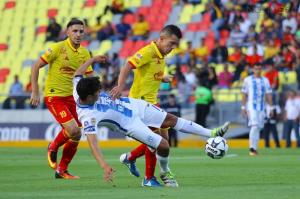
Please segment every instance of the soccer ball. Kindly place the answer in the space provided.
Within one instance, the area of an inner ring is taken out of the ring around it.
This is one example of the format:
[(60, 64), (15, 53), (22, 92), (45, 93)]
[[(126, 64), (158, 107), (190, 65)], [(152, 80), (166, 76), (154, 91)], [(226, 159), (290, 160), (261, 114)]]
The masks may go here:
[(217, 136), (218, 137), (210, 138), (208, 139), (205, 147), (205, 151), (208, 156), (214, 159), (221, 159), (226, 153), (228, 149), (228, 146), (226, 141), (223, 137)]

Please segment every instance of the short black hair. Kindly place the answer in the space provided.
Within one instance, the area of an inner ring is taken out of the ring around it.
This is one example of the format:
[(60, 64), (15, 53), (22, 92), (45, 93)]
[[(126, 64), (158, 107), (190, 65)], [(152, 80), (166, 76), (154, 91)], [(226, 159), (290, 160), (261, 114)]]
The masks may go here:
[(68, 28), (73, 25), (84, 25), (84, 22), (83, 21), (76, 18), (73, 18), (68, 22), (67, 27)]
[(76, 90), (78, 94), (80, 99), (82, 100), (86, 100), (88, 95), (94, 95), (100, 88), (101, 90), (101, 84), (99, 78), (100, 77), (88, 77), (84, 78), (81, 78), (76, 87)]
[(162, 34), (164, 32), (170, 35), (174, 34), (178, 39), (181, 39), (182, 37), (182, 33), (179, 27), (175, 25), (168, 25), (164, 27), (161, 31)]

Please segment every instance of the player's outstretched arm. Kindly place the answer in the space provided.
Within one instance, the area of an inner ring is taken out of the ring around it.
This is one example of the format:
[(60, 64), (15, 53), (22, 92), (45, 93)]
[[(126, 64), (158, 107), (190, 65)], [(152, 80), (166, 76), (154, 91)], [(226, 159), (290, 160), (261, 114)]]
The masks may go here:
[(98, 56), (93, 57), (88, 60), (83, 64), (75, 71), (74, 76), (80, 75), (84, 75), (86, 71), (89, 66), (95, 63), (106, 63), (108, 59), (107, 57), (102, 55), (98, 55)]
[(31, 69), (31, 73), (32, 91), (30, 100), (30, 104), (32, 104), (34, 106), (38, 106), (40, 102), (39, 89), (38, 83), (39, 73), (39, 69), (46, 65), (47, 63), (41, 59), (38, 59), (38, 60), (33, 66)]
[(122, 67), (122, 68), (119, 75), (118, 81), (118, 85), (111, 90), (110, 93), (110, 94), (114, 100), (115, 99), (121, 97), (122, 92), (124, 89), (126, 82), (126, 80), (132, 68), (132, 67), (127, 61), (124, 67)]
[(103, 170), (103, 177), (104, 181), (109, 182), (113, 181), (113, 175), (114, 171), (112, 167), (106, 162), (102, 153), (99, 147), (98, 146), (98, 141), (96, 135), (97, 134), (87, 134), (87, 139), (91, 150), (97, 162)]

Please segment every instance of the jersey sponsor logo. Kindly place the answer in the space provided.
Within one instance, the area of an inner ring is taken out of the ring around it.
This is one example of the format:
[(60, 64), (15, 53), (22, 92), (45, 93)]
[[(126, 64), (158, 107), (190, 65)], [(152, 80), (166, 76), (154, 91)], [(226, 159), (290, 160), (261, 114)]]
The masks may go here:
[(159, 72), (154, 74), (154, 79), (158, 81), (161, 81), (163, 78), (163, 73), (164, 72), (160, 71)]
[(101, 93), (100, 96), (99, 103), (96, 104), (96, 109), (101, 112), (105, 112), (110, 109), (118, 112), (128, 117), (132, 117), (132, 110), (127, 107), (126, 107), (130, 102), (128, 98), (121, 98), (117, 100), (112, 100), (112, 98), (108, 95), (105, 93)]
[(66, 74), (72, 75), (76, 72), (75, 71), (73, 68), (66, 66), (68, 67), (61, 67), (60, 70), (61, 73)]
[(92, 132), (96, 131), (95, 126), (88, 126), (84, 128), (84, 131), (87, 132)]

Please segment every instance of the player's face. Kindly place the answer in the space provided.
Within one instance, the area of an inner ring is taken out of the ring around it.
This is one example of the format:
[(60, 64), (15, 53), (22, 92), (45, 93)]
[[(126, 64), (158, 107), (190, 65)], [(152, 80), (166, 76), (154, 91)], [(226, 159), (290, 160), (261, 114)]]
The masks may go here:
[(79, 24), (77, 24), (70, 26), (67, 30), (67, 34), (71, 41), (75, 46), (79, 46), (82, 39), (84, 35), (84, 26)]
[(165, 36), (167, 35), (161, 36), (160, 41), (161, 45), (160, 46), (160, 50), (163, 55), (167, 55), (168, 54), (174, 49), (178, 47), (179, 43), (179, 38), (177, 38), (177, 36), (172, 34), (171, 36)]
[(253, 71), (255, 75), (260, 75), (262, 70), (262, 67), (259, 65), (255, 65), (253, 69), (255, 69)]

